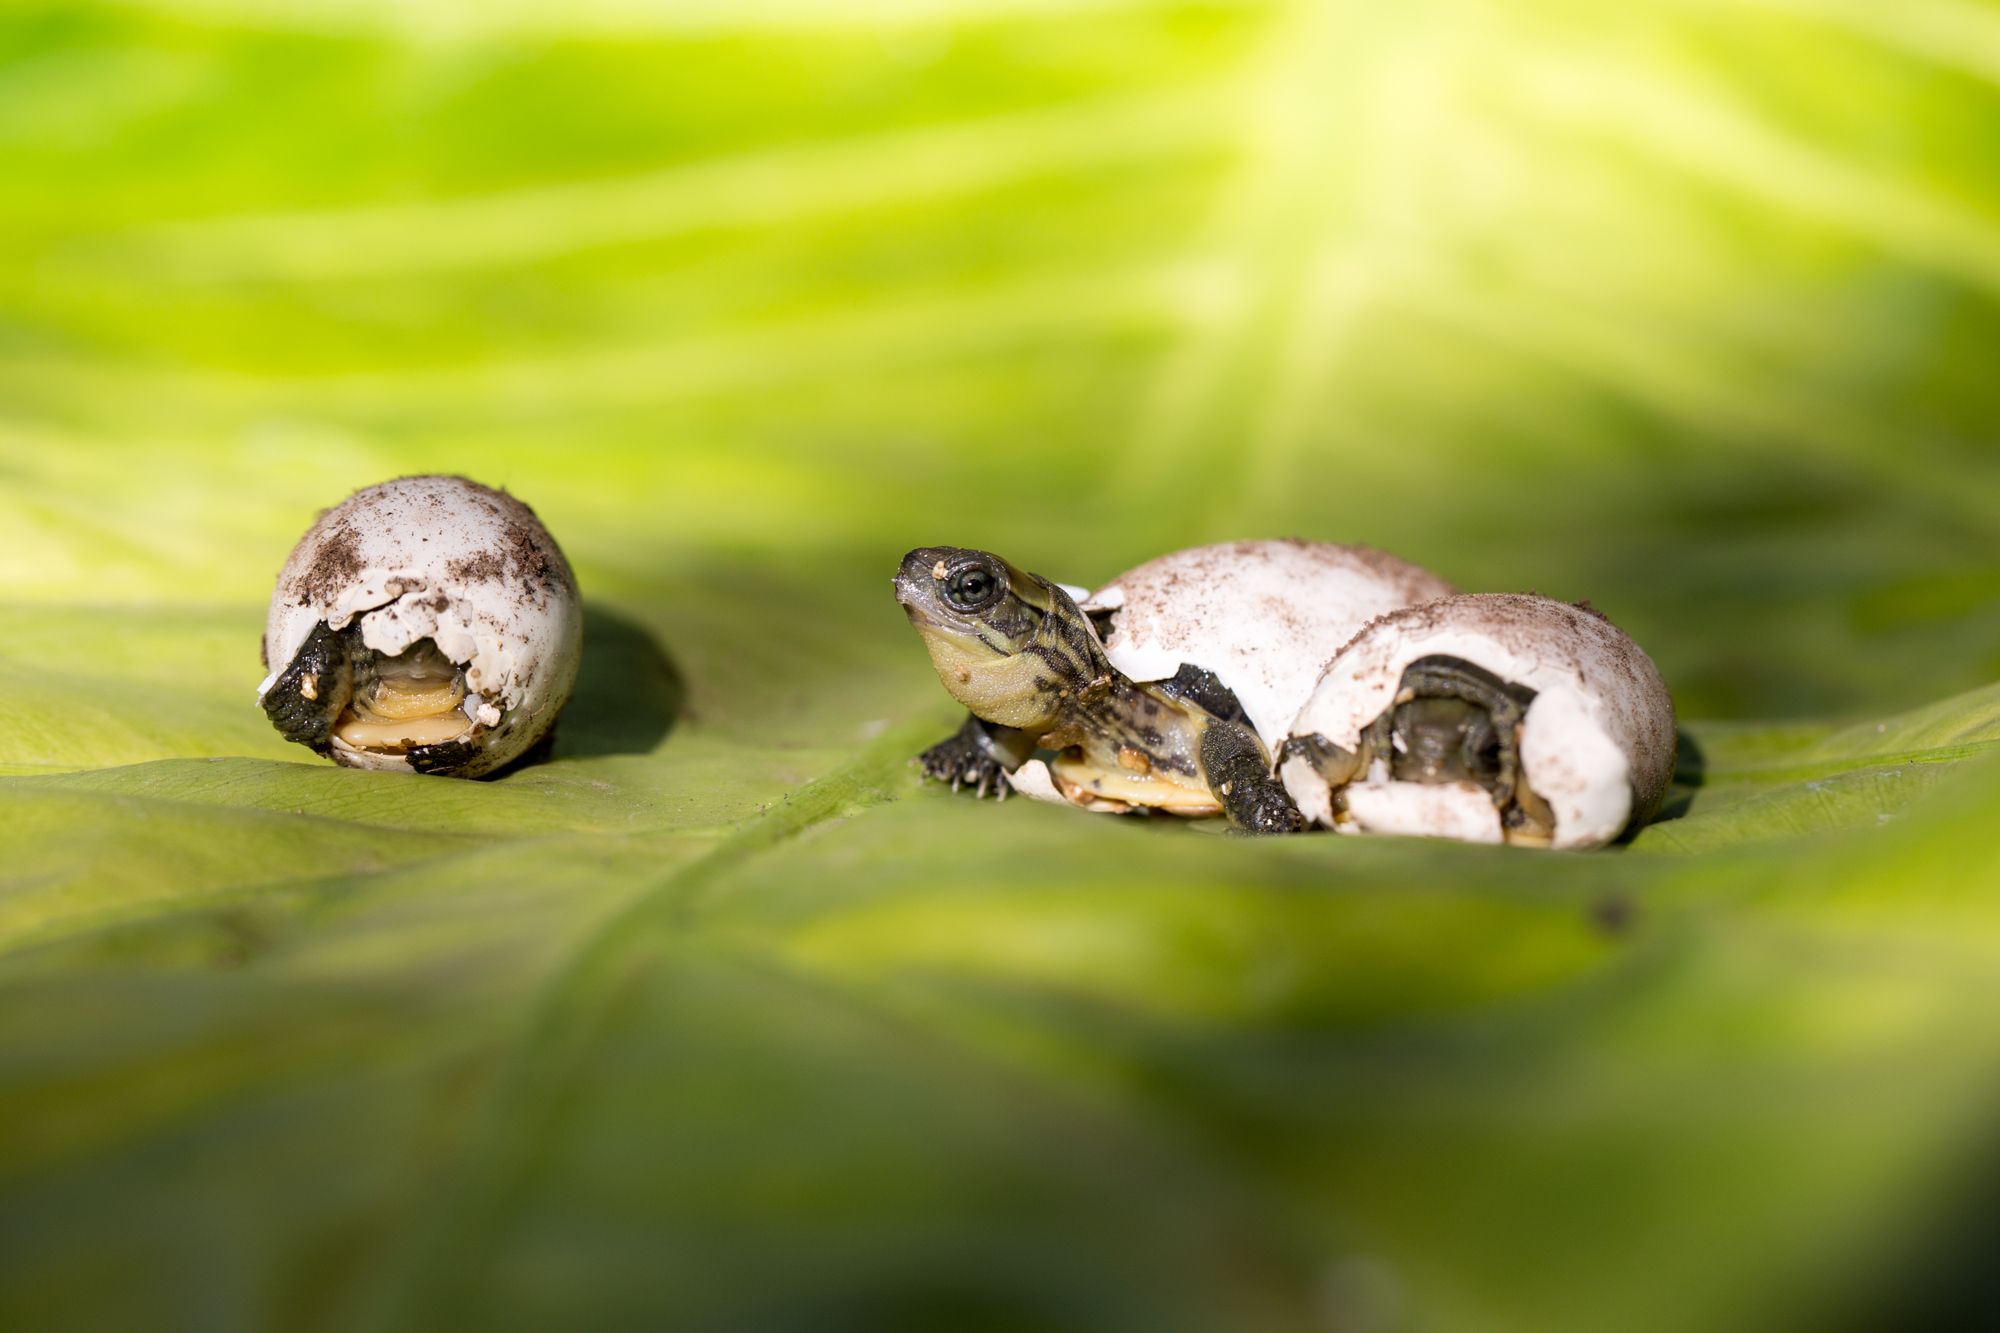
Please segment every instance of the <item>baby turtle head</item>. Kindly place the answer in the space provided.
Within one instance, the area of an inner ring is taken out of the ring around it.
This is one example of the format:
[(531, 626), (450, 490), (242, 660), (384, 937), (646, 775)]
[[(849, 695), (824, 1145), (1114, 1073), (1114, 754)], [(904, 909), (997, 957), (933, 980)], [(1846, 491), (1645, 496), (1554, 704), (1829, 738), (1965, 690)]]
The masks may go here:
[(935, 547), (912, 550), (904, 559), (895, 580), (896, 597), (924, 641), (945, 689), (979, 718), (1004, 726), (1033, 729), (1050, 725), (1064, 700), (1109, 668), (1082, 614), (1064, 591), (1038, 576), (1022, 571), (992, 553), (961, 548)]
[(1009, 647), (995, 642), (994, 652), (1018, 651), (1032, 636), (1037, 608), (1029, 606), (1020, 592), (1033, 596), (1036, 580), (991, 553), (961, 548), (929, 547), (908, 552), (895, 579), (896, 597), (918, 629), (932, 628), (989, 641), (1006, 640)]

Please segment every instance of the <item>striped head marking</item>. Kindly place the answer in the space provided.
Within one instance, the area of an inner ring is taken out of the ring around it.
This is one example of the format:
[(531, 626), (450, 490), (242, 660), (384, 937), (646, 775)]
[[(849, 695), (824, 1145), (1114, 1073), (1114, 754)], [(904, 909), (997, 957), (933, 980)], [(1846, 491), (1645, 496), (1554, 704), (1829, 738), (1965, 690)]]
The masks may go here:
[(1033, 730), (1051, 725), (1066, 699), (1108, 668), (1082, 614), (1058, 587), (985, 551), (934, 546), (913, 550), (905, 557), (895, 580), (896, 597), (927, 647), (942, 684), (961, 703), (988, 723)]

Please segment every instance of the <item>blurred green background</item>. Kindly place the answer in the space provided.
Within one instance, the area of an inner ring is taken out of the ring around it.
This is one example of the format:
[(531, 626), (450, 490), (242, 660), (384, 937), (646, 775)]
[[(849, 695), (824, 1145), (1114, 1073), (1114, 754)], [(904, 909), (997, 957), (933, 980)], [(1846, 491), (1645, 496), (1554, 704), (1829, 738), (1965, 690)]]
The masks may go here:
[[(2000, 9), (1966, 0), (1413, 0), (1179, 4), (1156, 0), (578, 0), (559, 6), (453, 0), (7, 0), (0, 39), (0, 1327), (45, 1329), (1444, 1330), (1912, 1329), (1995, 1308), (1971, 1275), (2000, 1206), (2000, 687)], [(1272, 534), (1374, 542), (1472, 587), (1591, 598), (1655, 655), (1690, 737), (1669, 819), (1594, 857), (1315, 837), (1269, 844), (922, 790), (904, 760), (954, 720), (886, 582), (910, 545), (976, 544), (1085, 585), (1180, 545)], [(316, 510), (390, 474), (459, 470), (528, 499), (572, 556), (591, 606), (584, 676), (553, 761), (486, 785), (347, 773), (279, 743), (252, 702), (269, 581)]]

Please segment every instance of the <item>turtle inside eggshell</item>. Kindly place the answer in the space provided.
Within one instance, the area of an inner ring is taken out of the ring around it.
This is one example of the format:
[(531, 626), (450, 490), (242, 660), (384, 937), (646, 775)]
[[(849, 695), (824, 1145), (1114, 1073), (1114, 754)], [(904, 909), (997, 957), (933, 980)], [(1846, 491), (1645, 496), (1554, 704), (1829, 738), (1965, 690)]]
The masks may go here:
[(1537, 697), (1535, 689), (1498, 677), (1472, 662), (1446, 655), (1431, 655), (1407, 664), (1387, 705), (1361, 730), (1354, 750), (1343, 749), (1315, 733), (1295, 747), (1332, 784), (1330, 821), (1378, 832), (1428, 834), (1468, 841), (1547, 845), (1554, 835), (1554, 818), (1546, 801), (1534, 790), (1523, 768), (1521, 739), (1525, 720)]
[(1356, 636), (1328, 665), (1279, 752), (1279, 775), (1307, 818), (1345, 832), (1399, 833), (1558, 848), (1601, 846), (1648, 817), (1658, 805), (1672, 770), (1676, 734), (1671, 700), (1650, 658), (1603, 617), (1584, 608), (1533, 595), (1477, 594), (1444, 599), (1382, 617)]
[(514, 760), (548, 732), (573, 686), (580, 654), (581, 610), (573, 577), (559, 549), (529, 508), (506, 494), (457, 477), (411, 477), (368, 488), (322, 516), (294, 550), (278, 580), (265, 637), (266, 664), (279, 663), (260, 691), (261, 704), (281, 734), (347, 766), (478, 777)]

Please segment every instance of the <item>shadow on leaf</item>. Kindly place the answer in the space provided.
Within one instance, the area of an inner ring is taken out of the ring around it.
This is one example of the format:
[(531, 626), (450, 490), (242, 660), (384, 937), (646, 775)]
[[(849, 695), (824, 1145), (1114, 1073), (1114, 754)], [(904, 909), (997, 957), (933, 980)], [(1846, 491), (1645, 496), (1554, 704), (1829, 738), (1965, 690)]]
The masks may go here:
[(598, 604), (585, 606), (583, 657), (575, 690), (558, 727), (553, 749), (558, 756), (571, 758), (651, 753), (669, 736), (685, 705), (686, 691), (682, 674), (648, 629), (621, 614)]
[[(1697, 741), (1685, 728), (1677, 732), (1676, 766), (1667, 796), (1648, 824), (1656, 824), (1684, 818), (1688, 814), (1698, 792), (1706, 784), (1707, 756)], [(1627, 837), (1636, 836), (1638, 829), (1630, 830)]]

